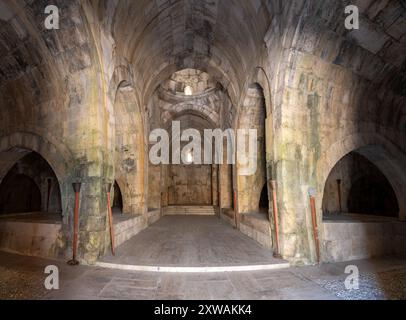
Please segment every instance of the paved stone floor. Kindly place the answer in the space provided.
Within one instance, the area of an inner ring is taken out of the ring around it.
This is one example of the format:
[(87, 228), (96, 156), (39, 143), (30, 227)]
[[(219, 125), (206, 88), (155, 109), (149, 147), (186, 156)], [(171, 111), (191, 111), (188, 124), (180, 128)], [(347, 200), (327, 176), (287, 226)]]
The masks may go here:
[[(383, 259), (355, 261), (346, 263), (326, 264), (319, 266), (293, 267), (279, 270), (209, 273), (171, 273), (141, 272), (102, 268), (94, 266), (68, 266), (65, 261), (57, 261), (16, 255), (0, 252), (0, 299), (190, 299), (199, 300), (222, 299), (397, 299), (406, 299), (406, 259), (387, 258)], [(204, 266), (270, 264), (282, 261), (274, 259), (269, 251), (216, 217), (198, 216), (170, 216), (162, 219), (117, 248), (117, 257), (107, 256), (101, 260), (122, 264), (182, 266)], [(346, 276), (345, 269), (347, 265), (357, 265), (360, 273), (359, 290), (346, 290), (344, 284)], [(59, 270), (59, 290), (47, 291), (44, 286), (45, 278), (49, 275), (44, 273), (47, 265), (57, 265)]]
[(117, 248), (115, 257), (109, 255), (100, 260), (104, 262), (137, 265), (181, 266), (185, 267), (196, 266), (228, 266), (274, 264), (285, 263), (286, 261), (273, 258), (272, 252), (266, 249), (216, 216), (164, 216), (157, 222), (153, 224)]
[[(0, 299), (193, 299), (198, 300), (221, 299), (385, 299), (406, 299), (406, 260), (390, 258), (370, 260), (355, 261), (348, 263), (327, 264), (319, 266), (293, 267), (284, 270), (245, 272), (193, 274), (150, 273), (146, 272), (134, 272), (86, 266), (70, 267), (63, 261), (55, 261), (14, 255), (0, 252)], [(348, 290), (344, 289), (345, 267), (350, 264), (358, 266), (360, 273), (360, 283), (359, 290)], [(43, 285), (46, 275), (44, 271), (46, 266), (51, 264), (58, 266), (59, 270), (60, 286), (59, 290), (47, 291)]]

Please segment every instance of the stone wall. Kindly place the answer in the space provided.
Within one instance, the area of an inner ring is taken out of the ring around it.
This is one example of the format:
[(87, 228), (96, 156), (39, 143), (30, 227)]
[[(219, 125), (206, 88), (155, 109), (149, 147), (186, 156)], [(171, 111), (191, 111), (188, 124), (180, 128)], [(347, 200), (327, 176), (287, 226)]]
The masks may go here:
[[(282, 255), (294, 262), (310, 262), (315, 260), (315, 248), (313, 242), (308, 192), (309, 188), (316, 188), (318, 223), (321, 224), (323, 191), (328, 174), (337, 162), (349, 152), (365, 148), (367, 156), (387, 176), (394, 188), (400, 202), (403, 202), (405, 181), (403, 173), (405, 148), (404, 113), (399, 106), (404, 103), (404, 95), (397, 84), (402, 83), (397, 65), (376, 54), (380, 49), (383, 56), (387, 46), (394, 48), (396, 41), (391, 41), (372, 50), (373, 41), (367, 43), (349, 39), (343, 23), (345, 3), (333, 1), (318, 1), (300, 2), (285, 8), (275, 18), (265, 38), (268, 54), (264, 68), (270, 76), (273, 125), (273, 144), (272, 175), (277, 182), (278, 204), (280, 215), (281, 245)], [(385, 15), (385, 5), (377, 9), (372, 2), (361, 12), (376, 24), (379, 19), (394, 19)], [(397, 177), (391, 174), (392, 170), (399, 172)], [(401, 203), (400, 217), (403, 211)], [(358, 32), (352, 31), (354, 37)]]
[[(38, 153), (30, 153), (17, 161), (4, 178), (0, 182), (0, 214), (9, 213), (15, 213), (39, 211), (45, 212), (62, 213), (61, 193), (59, 183), (52, 169), (44, 159)], [(38, 190), (39, 199), (36, 210), (24, 209), (30, 207), (31, 199), (27, 199), (27, 196), (32, 193), (30, 186), (21, 181), (25, 177), (31, 180), (34, 189)]]
[[(8, 171), (20, 157), (14, 148), (38, 152), (52, 167), (61, 187), (63, 220), (61, 250), (69, 256), (72, 231), (72, 216), (74, 201), (72, 182), (81, 181), (79, 253), (81, 259), (92, 262), (108, 250), (106, 183), (118, 182), (122, 191), (125, 213), (147, 215), (149, 186), (148, 167), (147, 145), (149, 131), (182, 114), (198, 116), (221, 128), (238, 128), (249, 86), (257, 82), (263, 89), (267, 121), (266, 134), (266, 175), (260, 175), (277, 182), (277, 203), (280, 215), (281, 254), (294, 263), (311, 263), (315, 261), (315, 248), (313, 244), (308, 193), (309, 188), (315, 188), (319, 225), (322, 219), (322, 199), (328, 175), (339, 160), (352, 151), (357, 151), (374, 164), (389, 180), (399, 201), (399, 217), (406, 218), (406, 192), (405, 82), (404, 61), (405, 53), (404, 8), (400, 1), (360, 0), (354, 1), (360, 8), (362, 29), (349, 31), (344, 28), (346, 2), (333, 0), (257, 1), (233, 0), (231, 6), (229, 1), (72, 1), (56, 0), (61, 15), (60, 30), (44, 30), (44, 1), (5, 1), (0, 14), (0, 134), (1, 171)], [(173, 74), (187, 68), (204, 71), (216, 81), (216, 89), (187, 101), (159, 89)], [(233, 191), (240, 191), (248, 196), (237, 197), (237, 216), (257, 201), (246, 188), (238, 188), (236, 167), (219, 166), (219, 201), (222, 208), (233, 206)], [(167, 203), (168, 172), (162, 171), (161, 180), (154, 189), (150, 206), (155, 207), (160, 193), (162, 206)], [(256, 183), (259, 195), (264, 181)]]
[(13, 253), (30, 256), (34, 256), (48, 258), (55, 258), (59, 256), (61, 244), (59, 243), (61, 240), (61, 223), (41, 223), (30, 221), (21, 221), (1, 218), (0, 221), (0, 250)]
[(140, 215), (125, 215), (127, 216), (115, 217), (114, 222), (115, 244), (117, 247), (119, 246), (137, 234), (148, 226), (148, 222), (145, 217), (146, 216)]
[(256, 241), (264, 247), (268, 249), (272, 249), (273, 248), (272, 244), (272, 240), (271, 227), (267, 216), (261, 213), (253, 213), (247, 214), (242, 215), (240, 223), (239, 230), (246, 235)]
[(157, 165), (153, 165), (149, 163), (148, 170), (148, 195), (147, 193), (148, 201), (148, 207), (149, 209), (156, 208), (161, 208), (161, 193), (163, 192), (162, 187), (162, 185), (161, 166)]
[(169, 205), (213, 205), (212, 192), (212, 167), (209, 165), (171, 165), (169, 171), (170, 178), (169, 189)]
[[(81, 259), (92, 261), (105, 252), (106, 216), (107, 207), (104, 184), (106, 180), (113, 180), (112, 171), (113, 164), (109, 157), (113, 149), (108, 142), (108, 114), (106, 109), (107, 99), (103, 74), (99, 56), (101, 45), (94, 40), (100, 36), (100, 26), (89, 23), (94, 16), (87, 4), (76, 1), (54, 1), (60, 10), (60, 30), (44, 30), (44, 3), (40, 1), (17, 1), (5, 4), (4, 13), (1, 17), (2, 39), (1, 51), (4, 58), (1, 64), (0, 107), (0, 136), (4, 142), (0, 151), (8, 152), (12, 148), (23, 148), (37, 152), (46, 159), (55, 172), (61, 187), (63, 216), (61, 250), (69, 257), (74, 198), (71, 182), (81, 180), (82, 186), (79, 245), (79, 254)], [(108, 56), (108, 51), (106, 47), (103, 55)]]
[(382, 222), (332, 221), (323, 223), (322, 227), (324, 236), (322, 246), (322, 259), (326, 262), (338, 262), (362, 259), (381, 257), (387, 255), (406, 256), (406, 250), (404, 244), (406, 240), (406, 223), (398, 222)]
[(116, 93), (114, 103), (114, 137), (114, 145), (115, 149), (114, 156), (114, 170), (115, 180), (118, 181), (123, 197), (123, 212), (127, 214), (138, 215), (138, 214), (145, 215), (147, 210), (146, 199), (146, 189), (145, 182), (147, 169), (144, 139), (144, 129), (143, 120), (132, 88), (121, 84)]
[(220, 207), (223, 208), (232, 208), (234, 207), (233, 182), (233, 170), (232, 165), (223, 164), (219, 166), (220, 192), (219, 190), (220, 200)]

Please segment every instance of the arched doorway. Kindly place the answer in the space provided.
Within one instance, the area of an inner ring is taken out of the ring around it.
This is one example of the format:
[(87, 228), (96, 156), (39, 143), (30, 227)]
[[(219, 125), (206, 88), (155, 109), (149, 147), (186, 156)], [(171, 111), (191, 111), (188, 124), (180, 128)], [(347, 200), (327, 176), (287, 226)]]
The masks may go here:
[[(378, 157), (381, 148), (374, 146), (361, 148), (347, 154), (336, 163), (330, 172), (325, 184), (322, 202), (323, 224), (322, 234), (323, 238), (324, 261), (329, 262), (347, 261), (394, 254), (399, 250), (396, 230), (404, 230), (404, 224), (399, 219), (399, 202), (393, 185), (392, 176), (387, 176), (383, 168), (388, 168), (390, 164), (383, 161), (384, 157)], [(379, 167), (374, 161), (380, 158)]]
[(11, 167), (0, 183), (0, 250), (15, 253), (32, 256), (55, 257), (61, 253), (62, 223), (62, 202), (60, 185), (57, 177), (50, 165), (40, 154), (24, 149), (13, 149), (15, 157), (14, 164), (10, 163)]
[(392, 217), (398, 218), (399, 214), (399, 204), (395, 192), (388, 179), (379, 168), (364, 156), (356, 152), (351, 152), (342, 158), (334, 167), (330, 173), (326, 183), (323, 198), (322, 208), (324, 217), (328, 218), (341, 213), (361, 214), (368, 215)]
[(243, 176), (239, 175), (238, 179), (239, 197), (239, 211), (241, 214), (250, 213), (258, 213), (260, 208), (259, 206), (264, 184), (266, 184), (267, 179), (266, 172), (266, 152), (265, 129), (266, 110), (264, 93), (261, 86), (255, 83), (250, 86), (242, 107), (239, 123), (239, 129), (255, 129), (257, 136), (256, 170), (254, 174)]
[[(238, 125), (238, 129), (243, 129), (247, 132), (254, 129), (256, 133), (256, 155), (249, 154), (248, 159), (255, 162), (250, 164), (251, 168), (255, 165), (256, 170), (250, 174), (244, 175), (240, 173), (245, 171), (245, 167), (237, 162), (237, 171), (238, 175), (237, 179), (238, 197), (238, 217), (240, 230), (269, 249), (272, 249), (272, 240), (269, 216), (269, 202), (267, 182), (268, 181), (266, 163), (266, 121), (267, 115), (266, 110), (266, 103), (263, 88), (257, 83), (253, 83), (249, 87), (241, 108)], [(246, 152), (251, 148), (246, 144)], [(241, 151), (238, 148), (237, 153)]]
[[(218, 167), (212, 163), (205, 163), (203, 146), (204, 142), (204, 130), (219, 128), (220, 112), (223, 101), (223, 93), (217, 80), (204, 71), (187, 68), (173, 73), (157, 87), (148, 105), (148, 124), (149, 134), (153, 133), (158, 129), (164, 128), (168, 135), (167, 143), (169, 156), (165, 163), (154, 164), (150, 161), (148, 165), (148, 209), (151, 213), (158, 208), (163, 208), (162, 212), (167, 215), (169, 211), (182, 211), (195, 212), (196, 207), (201, 207), (211, 213), (214, 207), (218, 206), (219, 200), (219, 180)], [(155, 143), (150, 143), (151, 150)], [(187, 154), (182, 153), (188, 148)], [(193, 147), (189, 149), (191, 142)], [(193, 136), (189, 135), (193, 131)], [(200, 150), (195, 147), (198, 145)]]
[[(118, 68), (115, 75), (118, 79), (113, 83), (116, 85), (111, 87), (112, 94), (115, 98), (113, 102), (114, 107), (114, 127), (111, 128), (111, 140), (114, 144), (115, 148), (114, 156), (115, 170), (115, 177), (120, 183), (121, 191), (117, 184), (114, 187), (115, 194), (121, 195), (121, 198), (117, 198), (114, 208), (119, 212), (134, 216), (144, 213), (145, 207), (145, 200), (146, 194), (144, 176), (147, 170), (145, 161), (144, 144), (144, 126), (142, 114), (135, 91), (131, 82), (131, 78), (126, 68), (122, 69)], [(120, 76), (127, 76), (124, 79)], [(111, 199), (113, 205), (114, 199)]]
[(31, 152), (17, 161), (8, 172), (0, 184), (0, 214), (30, 213), (34, 212), (56, 214), (61, 215), (62, 211), (60, 186), (57, 178), (53, 170), (48, 163), (42, 156), (35, 152)]
[(113, 200), (112, 205), (113, 214), (122, 214), (123, 212), (123, 199), (121, 191), (117, 181), (115, 181), (114, 184), (114, 196)]
[(266, 147), (265, 126), (266, 112), (265, 99), (262, 87), (258, 84), (254, 83), (249, 88), (241, 110), (241, 113), (239, 123), (239, 129), (251, 130), (255, 128), (257, 137), (256, 164), (256, 169), (255, 173), (248, 175), (239, 175), (238, 179), (239, 197), (239, 210), (240, 214), (253, 213), (260, 213), (260, 199), (267, 180), (266, 159)]

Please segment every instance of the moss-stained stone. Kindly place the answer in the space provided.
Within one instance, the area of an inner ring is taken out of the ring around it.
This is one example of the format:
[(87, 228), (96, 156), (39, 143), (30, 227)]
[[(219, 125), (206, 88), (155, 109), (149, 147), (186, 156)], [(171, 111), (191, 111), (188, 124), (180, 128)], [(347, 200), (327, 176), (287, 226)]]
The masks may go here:
[[(265, 1), (239, 0), (231, 7), (223, 1), (195, 1), (183, 5), (169, 1), (144, 2), (134, 1), (57, 1), (62, 13), (60, 31), (44, 30), (43, 1), (14, 1), (12, 6), (6, 2), (0, 16), (0, 180), (18, 159), (18, 149), (36, 151), (48, 161), (60, 182), (63, 219), (58, 245), (67, 255), (71, 254), (74, 199), (72, 182), (82, 182), (80, 205), (80, 258), (92, 262), (108, 249), (107, 207), (105, 184), (117, 181), (122, 193), (124, 214), (146, 215), (148, 209), (166, 206), (171, 199), (182, 199), (190, 193), (207, 201), (218, 200), (221, 208), (230, 211), (234, 205), (233, 192), (238, 191), (236, 215), (257, 209), (261, 189), (268, 179), (276, 180), (283, 257), (295, 262), (314, 263), (314, 248), (309, 220), (308, 187), (316, 187), (317, 215), (321, 222), (321, 205), (326, 179), (337, 161), (351, 151), (361, 150), (380, 166), (400, 197), (400, 217), (406, 217), (404, 158), (406, 147), (404, 58), (406, 54), (405, 20), (399, 8), (395, 10), (391, 0), (369, 6), (360, 3), (362, 13), (370, 19), (358, 35), (344, 29), (342, 3), (315, 1), (282, 1), (276, 10)], [(257, 173), (248, 179), (236, 176), (240, 168), (220, 164), (217, 174), (195, 170), (186, 178), (185, 171), (150, 165), (148, 158), (148, 136), (152, 129), (166, 127), (173, 118), (192, 115), (219, 129), (253, 127), (259, 129), (260, 154)], [(191, 86), (198, 95), (186, 97), (183, 90), (187, 82), (193, 81)], [(380, 149), (363, 149), (372, 144)], [(188, 192), (186, 180), (193, 181)], [(332, 248), (326, 257), (335, 255)], [(177, 23), (187, 21), (181, 29)]]

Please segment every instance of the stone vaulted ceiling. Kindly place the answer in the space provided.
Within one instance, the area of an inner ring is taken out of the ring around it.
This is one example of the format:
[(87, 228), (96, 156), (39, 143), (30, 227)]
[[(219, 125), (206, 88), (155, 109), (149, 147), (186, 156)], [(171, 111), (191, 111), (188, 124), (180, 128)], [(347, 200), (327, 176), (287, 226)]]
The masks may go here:
[[(297, 1), (259, 0), (250, 1), (232, 0), (152, 0), (54, 1), (61, 11), (61, 23), (64, 27), (58, 32), (45, 31), (43, 26), (45, 1), (17, 0), (0, 0), (0, 88), (4, 89), (4, 99), (12, 101), (27, 89), (33, 92), (26, 98), (25, 105), (37, 104), (53, 91), (64, 87), (64, 76), (69, 72), (75, 72), (91, 65), (91, 49), (93, 45), (86, 28), (86, 15), (82, 9), (89, 5), (100, 20), (100, 25), (111, 34), (119, 64), (126, 60), (134, 69), (136, 86), (147, 100), (156, 88), (174, 72), (186, 68), (195, 68), (208, 72), (228, 90), (233, 102), (239, 102), (248, 76), (267, 59), (271, 64), (276, 61), (276, 56), (272, 55), (272, 47), (277, 47), (278, 38), (284, 47), (319, 56), (330, 63), (342, 66), (376, 84), (383, 84), (404, 97), (406, 88), (406, 6), (404, 0), (361, 0), (347, 1), (329, 0)], [(344, 6), (351, 3), (356, 4), (361, 10), (361, 30), (349, 31), (343, 27)], [(266, 59), (266, 46), (270, 54)]]
[[(405, 183), (406, 117), (406, 6), (403, 0), (52, 0), (60, 12), (60, 30), (46, 30), (44, 10), (51, 0), (0, 0), (0, 152), (6, 152), (1, 165), (7, 169), (12, 161), (18, 160), (20, 151), (32, 150), (38, 152), (51, 165), (62, 185), (63, 212), (72, 212), (72, 181), (83, 181), (84, 187), (81, 208), (87, 213), (81, 216), (82, 236), (87, 241), (79, 241), (79, 250), (87, 261), (94, 261), (107, 251), (105, 182), (119, 180), (128, 211), (134, 214), (146, 214), (148, 209), (148, 129), (150, 119), (166, 120), (194, 115), (187, 125), (203, 128), (207, 119), (222, 128), (239, 128), (246, 101), (246, 107), (265, 104), (267, 144), (266, 148), (267, 176), (278, 182), (278, 201), (280, 205), (283, 256), (301, 262), (314, 260), (308, 218), (308, 187), (314, 187), (321, 196), (329, 173), (336, 163), (348, 153), (358, 150), (376, 164), (391, 181), (398, 197), (401, 217), (406, 217)], [(180, 97), (157, 90), (175, 72), (189, 68), (206, 72), (217, 85), (215, 94), (205, 93), (198, 103), (193, 96), (185, 103), (167, 104)], [(344, 7), (353, 3), (360, 8), (360, 30), (346, 30)], [(233, 193), (241, 184), (235, 179), (227, 199), (232, 205)], [(66, 214), (64, 228), (71, 228)], [(148, 117), (150, 110), (163, 113)], [(238, 175), (235, 165), (229, 177)], [(161, 189), (157, 188), (158, 204), (161, 198)], [(251, 120), (264, 119), (253, 114)]]
[(241, 79), (253, 68), (253, 64), (258, 58), (263, 42), (263, 37), (269, 24), (270, 15), (266, 7), (261, 1), (179, 0), (157, 1), (142, 0), (132, 1), (104, 2), (101, 6), (104, 12), (103, 21), (110, 23), (117, 52), (121, 53), (132, 63), (148, 90), (154, 90), (162, 81), (167, 79), (173, 72), (186, 68), (193, 68), (207, 71), (217, 78), (225, 88), (231, 83), (231, 91), (236, 95), (242, 84), (236, 80)]

